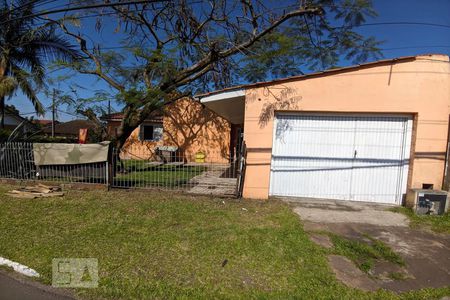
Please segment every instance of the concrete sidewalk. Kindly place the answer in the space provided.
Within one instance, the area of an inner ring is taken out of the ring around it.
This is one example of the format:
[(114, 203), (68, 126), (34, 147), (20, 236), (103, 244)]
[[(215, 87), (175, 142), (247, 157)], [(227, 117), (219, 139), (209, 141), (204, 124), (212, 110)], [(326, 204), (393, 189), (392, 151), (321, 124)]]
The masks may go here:
[(16, 274), (0, 270), (0, 300), (74, 300), (75, 298), (71, 297), (67, 292), (57, 289), (35, 282), (31, 281)]

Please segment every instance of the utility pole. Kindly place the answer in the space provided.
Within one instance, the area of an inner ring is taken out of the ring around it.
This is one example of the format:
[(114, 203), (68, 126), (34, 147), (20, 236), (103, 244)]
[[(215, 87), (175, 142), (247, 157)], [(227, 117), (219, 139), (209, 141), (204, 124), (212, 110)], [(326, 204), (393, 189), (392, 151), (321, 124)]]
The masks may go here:
[(54, 137), (55, 133), (55, 101), (56, 93), (55, 89), (53, 89), (52, 104), (52, 121), (51, 134), (52, 138)]
[(112, 114), (111, 113), (111, 100), (108, 100), (108, 115)]

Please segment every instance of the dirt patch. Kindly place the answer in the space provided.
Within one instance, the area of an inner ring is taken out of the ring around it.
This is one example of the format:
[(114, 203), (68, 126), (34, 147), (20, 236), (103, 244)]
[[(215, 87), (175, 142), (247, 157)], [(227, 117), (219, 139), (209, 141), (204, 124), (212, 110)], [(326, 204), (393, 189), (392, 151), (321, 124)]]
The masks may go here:
[(329, 230), (327, 225), (322, 223), (306, 222), (304, 222), (303, 227), (305, 231), (310, 232), (327, 231)]
[(336, 278), (345, 284), (350, 287), (361, 289), (367, 291), (373, 291), (378, 290), (379, 286), (376, 282), (369, 278), (369, 276), (356, 267), (349, 259), (343, 256), (335, 255), (329, 255), (328, 260), (331, 267), (336, 276)]
[(320, 246), (328, 249), (333, 247), (333, 244), (330, 239), (327, 235), (319, 234), (311, 234), (310, 237), (311, 241)]
[(369, 270), (369, 275), (374, 278), (380, 281), (385, 282), (392, 282), (397, 280), (415, 279), (408, 271), (405, 267), (381, 260), (382, 261), (377, 261), (370, 271)]

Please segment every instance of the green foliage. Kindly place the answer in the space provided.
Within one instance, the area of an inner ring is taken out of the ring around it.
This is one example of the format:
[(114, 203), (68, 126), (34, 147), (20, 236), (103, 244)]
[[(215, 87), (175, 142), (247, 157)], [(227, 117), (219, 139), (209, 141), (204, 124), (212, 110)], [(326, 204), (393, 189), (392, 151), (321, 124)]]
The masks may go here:
[(278, 31), (266, 36), (261, 42), (257, 43), (241, 61), (244, 67), (241, 69), (240, 74), (247, 80), (251, 82), (266, 80), (268, 76), (276, 78), (297, 75), (301, 72), (299, 63), (298, 62), (298, 52), (296, 48), (299, 42), (304, 38), (297, 36), (288, 36)]
[(2, 256), (29, 266), (41, 274), (40, 282), (51, 285), (52, 275), (52, 259), (56, 257), (93, 257), (99, 260), (99, 287), (92, 289), (73, 289), (73, 293), (84, 299), (323, 299), (438, 299), (450, 294), (450, 288), (426, 289), (398, 294), (382, 290), (371, 293), (349, 288), (336, 280), (327, 263), (326, 254), (310, 241), (297, 216), (286, 204), (278, 201), (240, 200), (211, 198), (153, 191), (65, 191), (65, 197), (33, 199), (20, 199), (7, 197), (4, 193), (14, 187), (1, 185), (0, 192), (0, 252)]
[(0, 142), (4, 142), (7, 141), (7, 140), (10, 135), (12, 131), (8, 129), (1, 129), (0, 127)]
[(53, 137), (46, 135), (35, 135), (26, 139), (26, 142), (37, 143), (76, 143), (78, 142), (78, 138), (72, 137), (63, 137), (57, 136)]
[(450, 233), (450, 212), (448, 212), (443, 215), (419, 215), (415, 214), (413, 210), (409, 208), (403, 207), (396, 207), (389, 210), (391, 211), (404, 214), (409, 218), (410, 222), (410, 226), (415, 227), (428, 227), (432, 230), (439, 233)]
[[(34, 25), (37, 18), (24, 17), (33, 14), (35, 2), (21, 0), (17, 0), (13, 5), (4, 0), (0, 4), (0, 14), (2, 17), (2, 30), (0, 30), (0, 101), (4, 101), (5, 97), (10, 96), (19, 88), (32, 103), (37, 113), (43, 114), (44, 109), (37, 96), (37, 90), (45, 86), (45, 62), (54, 59), (60, 59), (66, 61), (73, 60), (78, 54), (73, 49), (68, 41), (56, 34), (54, 26), (47, 24), (39, 26)], [(15, 6), (22, 7), (16, 10)]]
[(333, 253), (345, 256), (352, 260), (363, 272), (369, 272), (374, 265), (375, 260), (385, 260), (402, 266), (405, 264), (402, 258), (397, 254), (388, 246), (382, 242), (367, 235), (364, 236), (367, 241), (348, 239), (335, 234), (329, 234), (334, 245)]
[(146, 95), (144, 90), (142, 90), (135, 88), (131, 88), (126, 90), (119, 93), (118, 95), (118, 99), (123, 99), (123, 102), (128, 105), (133, 106), (138, 106), (142, 104), (142, 99), (144, 99)]
[[(132, 94), (137, 90), (145, 92), (144, 87), (157, 87), (172, 80), (176, 75), (208, 56), (220, 51), (225, 51), (253, 37), (254, 30), (248, 10), (244, 9), (246, 17), (239, 17), (242, 7), (238, 5), (226, 9), (218, 5), (201, 5), (195, 8), (188, 4), (174, 2), (165, 4), (165, 8), (156, 6), (142, 12), (142, 18), (133, 17), (120, 19), (128, 26), (118, 28), (126, 35), (122, 42), (125, 46), (122, 51), (102, 51), (100, 45), (93, 53), (102, 66), (101, 72), (107, 75), (123, 86), (125, 91), (119, 91), (117, 98), (125, 103), (135, 103), (127, 99), (136, 99)], [(379, 42), (372, 37), (365, 37), (357, 33), (354, 29), (376, 15), (370, 0), (312, 0), (307, 2), (307, 7), (316, 7), (322, 9), (322, 14), (308, 14), (292, 18), (271, 31), (251, 46), (241, 50), (230, 56), (211, 61), (210, 71), (183, 84), (180, 90), (230, 86), (245, 81), (265, 80), (299, 74), (304, 69), (321, 70), (337, 66), (342, 58), (358, 63), (374, 58), (380, 58)], [(261, 17), (257, 18), (258, 32), (269, 26), (281, 15), (283, 11), (269, 10), (256, 1), (252, 1), (255, 10), (261, 10)], [(98, 66), (93, 62), (86, 61), (82, 63), (75, 62), (71, 67), (82, 72), (89, 70), (98, 70)], [(293, 2), (286, 12), (298, 9)], [(211, 20), (205, 20), (207, 13), (211, 9)], [(226, 14), (236, 16), (237, 21), (227, 18)]]
[(363, 24), (370, 17), (375, 17), (376, 13), (371, 6), (371, 1), (363, 0), (347, 0), (343, 1), (321, 0), (311, 1), (311, 5), (324, 8), (324, 16), (313, 16), (294, 18), (285, 25), (279, 27), (253, 46), (242, 59), (239, 74), (249, 81), (261, 81), (270, 78), (276, 78), (297, 75), (305, 68), (313, 71), (329, 69), (337, 66), (343, 57), (357, 64), (372, 58), (377, 59), (383, 57), (378, 47), (381, 43), (371, 36), (365, 37), (354, 31), (354, 27)]
[(15, 114), (19, 115), (20, 113), (20, 111), (13, 105), (5, 105), (5, 108), (12, 113)]
[[(120, 11), (117, 30), (124, 37), (119, 42), (125, 46), (122, 50), (106, 51), (99, 44), (92, 47), (82, 47), (91, 42), (84, 35), (73, 32), (67, 32), (75, 37), (89, 59), (68, 63), (59, 61), (59, 65), (86, 74), (93, 74), (113, 88), (113, 97), (124, 108), (126, 119), (121, 132), (126, 135), (151, 113), (181, 95), (186, 95), (216, 88), (221, 88), (250, 81), (260, 81), (300, 74), (306, 69), (321, 70), (337, 66), (343, 57), (356, 63), (381, 57), (377, 41), (372, 37), (364, 37), (353, 29), (376, 15), (369, 0), (327, 0), (293, 1), (285, 10), (269, 9), (260, 1), (237, 1), (232, 5), (226, 5), (226, 1), (217, 0), (195, 4), (179, 1), (168, 1), (162, 5), (135, 5), (135, 11)], [(100, 30), (102, 22), (100, 18), (95, 30)], [(125, 141), (127, 136), (118, 138)]]

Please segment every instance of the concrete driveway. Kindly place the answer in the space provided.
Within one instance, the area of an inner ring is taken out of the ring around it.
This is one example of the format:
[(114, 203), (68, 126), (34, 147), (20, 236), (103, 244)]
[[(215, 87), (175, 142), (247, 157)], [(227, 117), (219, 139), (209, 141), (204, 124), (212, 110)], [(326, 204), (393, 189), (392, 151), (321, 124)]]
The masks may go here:
[(319, 223), (348, 223), (367, 224), (383, 226), (409, 227), (409, 222), (407, 217), (401, 214), (388, 211), (391, 206), (351, 201), (337, 201), (321, 199), (296, 199), (298, 198), (290, 199), (286, 198), (285, 200), (292, 204), (296, 213), (299, 214), (302, 220)]
[[(408, 218), (402, 214), (388, 211), (391, 206), (379, 205), (346, 201), (333, 201), (318, 199), (282, 199), (288, 202), (303, 221), (305, 230), (309, 232), (312, 240), (322, 246), (327, 247), (332, 247), (332, 243), (316, 233), (321, 232), (329, 232), (340, 235), (349, 239), (360, 240), (367, 240), (366, 236), (368, 235), (385, 243), (404, 259), (406, 266), (404, 272), (408, 274), (407, 278), (396, 280), (388, 278), (380, 279), (361, 272), (345, 258), (332, 256), (329, 257), (330, 264), (337, 277), (350, 286), (367, 290), (374, 290), (381, 288), (399, 292), (430, 287), (444, 287), (450, 285), (450, 235), (433, 233), (427, 229), (410, 229)], [(375, 267), (375, 273), (380, 274), (393, 268), (384, 262), (380, 262)]]

